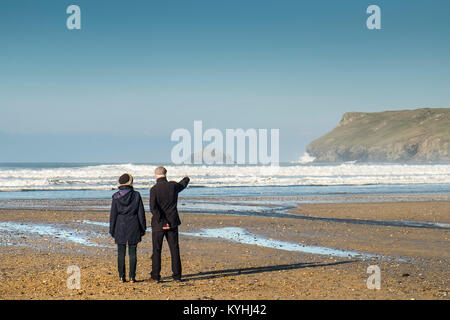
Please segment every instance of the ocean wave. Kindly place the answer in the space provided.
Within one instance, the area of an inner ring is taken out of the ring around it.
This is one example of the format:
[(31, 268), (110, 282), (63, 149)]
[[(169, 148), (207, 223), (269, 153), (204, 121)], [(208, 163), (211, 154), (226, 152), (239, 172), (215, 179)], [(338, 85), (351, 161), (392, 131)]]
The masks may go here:
[[(346, 163), (338, 165), (319, 165), (297, 164), (277, 167), (261, 166), (216, 165), (212, 166), (202, 165), (191, 165), (167, 166), (169, 179), (178, 180), (187, 175), (191, 177), (191, 186), (211, 188), (221, 187), (258, 186), (321, 186), (344, 185), (412, 184), (445, 184), (450, 183), (450, 164), (438, 164), (434, 165), (424, 164), (369, 164)], [(110, 190), (116, 187), (118, 177), (125, 172), (131, 173), (134, 177), (135, 187), (143, 190), (154, 184), (153, 172), (156, 166), (139, 164), (122, 164), (108, 165), (104, 164), (74, 167), (44, 168), (20, 168), (0, 167), (0, 191), (63, 190)]]

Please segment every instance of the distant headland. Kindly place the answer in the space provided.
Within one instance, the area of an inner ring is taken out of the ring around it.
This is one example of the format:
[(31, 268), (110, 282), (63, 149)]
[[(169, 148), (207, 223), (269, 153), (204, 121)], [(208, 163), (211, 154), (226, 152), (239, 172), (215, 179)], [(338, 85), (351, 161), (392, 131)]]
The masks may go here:
[(347, 161), (370, 162), (450, 162), (450, 108), (423, 108), (412, 110), (390, 111), (367, 113), (369, 112), (349, 112), (344, 114), (340, 122), (332, 131), (313, 141), (307, 147), (307, 152), (315, 158), (315, 162), (343, 162)]

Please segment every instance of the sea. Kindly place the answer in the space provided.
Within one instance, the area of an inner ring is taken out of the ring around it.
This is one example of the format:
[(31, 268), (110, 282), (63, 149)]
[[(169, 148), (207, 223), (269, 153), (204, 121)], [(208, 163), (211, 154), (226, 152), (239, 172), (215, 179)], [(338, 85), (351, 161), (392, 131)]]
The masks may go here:
[[(179, 180), (186, 176), (192, 178), (189, 187), (180, 195), (181, 211), (203, 213), (264, 214), (264, 212), (280, 212), (296, 206), (301, 203), (427, 200), (448, 200), (450, 193), (450, 164), (378, 164), (349, 162), (339, 164), (285, 163), (278, 166), (236, 165), (178, 165), (166, 164), (169, 180)], [(40, 207), (59, 209), (107, 209), (112, 195), (116, 189), (118, 177), (125, 172), (133, 175), (135, 188), (147, 199), (149, 195), (149, 189), (155, 182), (153, 175), (154, 170), (159, 164), (141, 164), (63, 163), (0, 163), (0, 208), (33, 208)]]

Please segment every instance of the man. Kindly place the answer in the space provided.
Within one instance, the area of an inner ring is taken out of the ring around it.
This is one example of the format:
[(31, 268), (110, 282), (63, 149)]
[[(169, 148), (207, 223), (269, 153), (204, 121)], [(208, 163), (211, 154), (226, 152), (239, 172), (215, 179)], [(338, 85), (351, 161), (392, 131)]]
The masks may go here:
[(150, 282), (160, 282), (161, 260), (161, 255), (163, 240), (166, 237), (171, 254), (172, 270), (173, 274), (172, 276), (175, 281), (181, 281), (182, 270), (180, 257), (178, 237), (178, 227), (181, 223), (177, 209), (178, 193), (187, 187), (190, 180), (187, 176), (178, 183), (174, 181), (168, 181), (166, 177), (167, 171), (164, 167), (157, 167), (155, 171), (156, 184), (150, 190), (150, 208), (152, 215), (151, 225), (152, 227), (152, 242), (153, 246), (152, 263), (152, 268)]

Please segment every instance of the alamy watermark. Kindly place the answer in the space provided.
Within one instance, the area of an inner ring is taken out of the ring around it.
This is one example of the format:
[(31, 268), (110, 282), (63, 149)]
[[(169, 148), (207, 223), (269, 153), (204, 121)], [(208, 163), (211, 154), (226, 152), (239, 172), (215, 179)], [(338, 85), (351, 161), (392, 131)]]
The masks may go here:
[(81, 271), (79, 267), (75, 265), (72, 265), (68, 267), (66, 271), (69, 276), (66, 281), (67, 288), (71, 290), (77, 290), (81, 289)]
[[(173, 131), (171, 135), (171, 141), (179, 142), (172, 148), (171, 155), (171, 159), (174, 164), (251, 164), (279, 166), (279, 129), (270, 129), (270, 138), (268, 129), (257, 129), (251, 128), (246, 130), (242, 129), (226, 129), (224, 134), (221, 130), (214, 128), (207, 129), (203, 132), (203, 121), (194, 121), (193, 136), (190, 131), (184, 128), (180, 128)], [(206, 147), (203, 143), (207, 143)]]
[(367, 8), (366, 13), (368, 14), (372, 14), (367, 18), (366, 23), (366, 25), (369, 30), (380, 30), (381, 28), (381, 10), (379, 6), (377, 5), (371, 5)]
[(81, 28), (81, 10), (79, 6), (77, 5), (71, 5), (67, 7), (66, 12), (66, 13), (71, 15), (66, 19), (66, 25), (69, 30), (80, 30)]
[(381, 289), (381, 271), (378, 265), (370, 265), (367, 269), (367, 274), (371, 274), (368, 278), (366, 282), (366, 284), (367, 288), (371, 290), (376, 289), (378, 290)]

